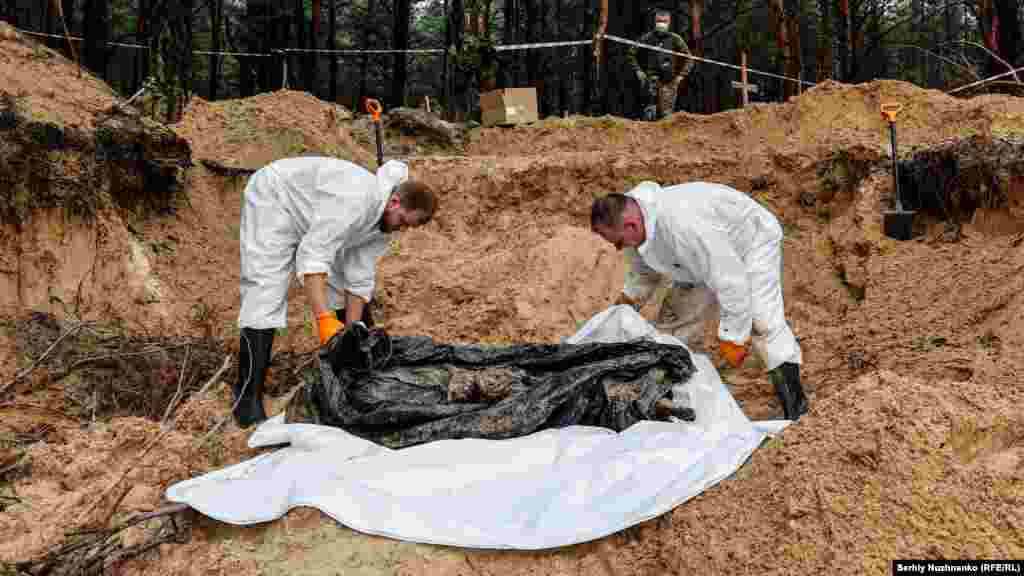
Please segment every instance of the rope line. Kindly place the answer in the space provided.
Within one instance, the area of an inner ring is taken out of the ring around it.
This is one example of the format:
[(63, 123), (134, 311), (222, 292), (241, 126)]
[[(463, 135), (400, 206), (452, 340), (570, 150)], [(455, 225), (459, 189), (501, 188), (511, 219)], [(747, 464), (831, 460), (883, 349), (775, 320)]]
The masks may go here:
[(1024, 67), (1020, 67), (1015, 69), (980, 80), (974, 82), (963, 86), (958, 87), (947, 92), (947, 94), (952, 94), (959, 91), (992, 81), (997, 79), (1016, 74), (1017, 72), (1024, 71)]
[(537, 48), (560, 47), (582, 45), (590, 45), (593, 41), (589, 39), (587, 40), (563, 41), (546, 42), (526, 44), (517, 44), (501, 45), (495, 46), (495, 51), (506, 51)]
[[(676, 55), (694, 60), (708, 63), (730, 68), (737, 70), (742, 70), (742, 67), (733, 64), (674, 51), (655, 46), (644, 44), (609, 34), (605, 34), (604, 37), (613, 41), (625, 44), (649, 49), (660, 52)], [(753, 74), (758, 74), (779, 79), (787, 80), (813, 86), (816, 83), (781, 75), (762, 71), (748, 67), (747, 72)]]

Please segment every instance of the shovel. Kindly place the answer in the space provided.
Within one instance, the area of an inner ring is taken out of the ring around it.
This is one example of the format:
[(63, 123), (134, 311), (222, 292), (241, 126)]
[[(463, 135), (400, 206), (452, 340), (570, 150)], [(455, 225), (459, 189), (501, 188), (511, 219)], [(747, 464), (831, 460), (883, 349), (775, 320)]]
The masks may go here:
[(366, 104), (367, 112), (371, 114), (375, 125), (375, 130), (377, 153), (377, 168), (383, 165), (383, 147), (381, 127), (380, 117), (382, 110), (380, 102), (375, 99), (367, 99)]
[(895, 210), (883, 211), (883, 231), (886, 236), (898, 240), (910, 240), (912, 236), (912, 228), (915, 211), (904, 210), (901, 195), (898, 168), (898, 158), (896, 144), (895, 122), (897, 114), (901, 111), (902, 107), (901, 103), (882, 103), (881, 112), (884, 118), (888, 121), (890, 129), (893, 164), (893, 171), (895, 191)]

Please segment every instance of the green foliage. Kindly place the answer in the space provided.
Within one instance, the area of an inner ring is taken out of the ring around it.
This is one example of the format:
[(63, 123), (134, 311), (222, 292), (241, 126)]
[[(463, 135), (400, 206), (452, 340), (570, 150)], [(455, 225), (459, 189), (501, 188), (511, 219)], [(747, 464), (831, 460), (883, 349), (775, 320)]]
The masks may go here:
[(753, 24), (753, 13), (751, 4), (751, 0), (737, 0), (736, 13), (738, 16), (736, 20), (736, 46), (739, 51), (749, 51), (753, 46), (755, 38)]
[(413, 30), (420, 34), (431, 36), (444, 37), (447, 26), (446, 18), (442, 15), (431, 15), (427, 14), (417, 18), (413, 24)]
[(1001, 342), (1000, 338), (994, 332), (991, 328), (986, 330), (984, 334), (978, 336), (977, 341), (979, 346), (984, 350), (988, 351), (998, 347)]
[(917, 352), (929, 352), (947, 345), (947, 339), (940, 337), (916, 336), (912, 342), (912, 349)]

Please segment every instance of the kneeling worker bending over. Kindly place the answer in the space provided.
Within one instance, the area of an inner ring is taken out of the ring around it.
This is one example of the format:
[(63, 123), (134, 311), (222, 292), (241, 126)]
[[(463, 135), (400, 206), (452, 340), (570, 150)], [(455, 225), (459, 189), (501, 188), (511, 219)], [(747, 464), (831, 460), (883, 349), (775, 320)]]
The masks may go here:
[(734, 367), (739, 367), (747, 355), (748, 338), (764, 360), (786, 419), (796, 420), (809, 409), (800, 380), (801, 349), (784, 315), (782, 284), (782, 229), (776, 217), (747, 195), (726, 185), (698, 182), (662, 187), (653, 182), (643, 182), (625, 194), (610, 194), (593, 202), (590, 228), (620, 250), (625, 247), (632, 252), (632, 264), (626, 275), (624, 290), (616, 303), (640, 307), (655, 291), (664, 275), (674, 282), (659, 311), (657, 325), (683, 340), (692, 351), (703, 351), (704, 324), (716, 306), (721, 310), (718, 337), (721, 355)]
[[(246, 186), (240, 224), (241, 268), (240, 272), (241, 304), (238, 323), (241, 330), (238, 383), (234, 387), (236, 421), (244, 427), (266, 420), (262, 397), (275, 329), (287, 327), (287, 293), (292, 273), (304, 286), (323, 345), (347, 323), (360, 321), (375, 288), (376, 261), (387, 251), (393, 232), (430, 222), (437, 202), (431, 190), (421, 182), (408, 179), (408, 167), (393, 160), (382, 165), (375, 174), (355, 164), (340, 159), (324, 157), (303, 157), (278, 160), (253, 173)], [(340, 312), (334, 312), (344, 306), (344, 323)]]

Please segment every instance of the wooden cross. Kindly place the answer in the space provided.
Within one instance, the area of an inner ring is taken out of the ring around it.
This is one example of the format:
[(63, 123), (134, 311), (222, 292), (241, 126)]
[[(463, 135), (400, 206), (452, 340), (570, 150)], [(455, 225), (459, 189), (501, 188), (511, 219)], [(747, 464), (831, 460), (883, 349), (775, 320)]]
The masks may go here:
[(748, 92), (757, 93), (758, 91), (758, 85), (747, 82), (747, 53), (745, 51), (741, 53), (741, 81), (739, 82), (734, 81), (731, 83), (734, 88), (741, 90), (742, 96), (742, 102), (743, 106), (747, 106), (749, 99)]

